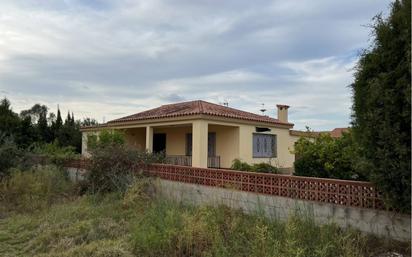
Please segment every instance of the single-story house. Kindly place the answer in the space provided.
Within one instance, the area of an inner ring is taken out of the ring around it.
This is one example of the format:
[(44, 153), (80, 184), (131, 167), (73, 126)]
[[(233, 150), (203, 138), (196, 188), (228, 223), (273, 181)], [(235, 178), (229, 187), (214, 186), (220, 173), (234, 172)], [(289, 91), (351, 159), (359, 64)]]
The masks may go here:
[(292, 152), (294, 144), (302, 135), (290, 132), (294, 125), (288, 121), (288, 105), (277, 105), (277, 118), (252, 113), (204, 101), (192, 101), (165, 105), (135, 114), (110, 121), (102, 125), (91, 127), (83, 127), (81, 130), (83, 134), (82, 155), (88, 155), (87, 148), (87, 138), (90, 133), (97, 133), (103, 129), (121, 130), (124, 134), (127, 144), (141, 150), (145, 150), (157, 152), (164, 151), (167, 159), (170, 163), (197, 167), (230, 168), (233, 160), (238, 159), (251, 164), (265, 162), (276, 166), (290, 173), (296, 156)]

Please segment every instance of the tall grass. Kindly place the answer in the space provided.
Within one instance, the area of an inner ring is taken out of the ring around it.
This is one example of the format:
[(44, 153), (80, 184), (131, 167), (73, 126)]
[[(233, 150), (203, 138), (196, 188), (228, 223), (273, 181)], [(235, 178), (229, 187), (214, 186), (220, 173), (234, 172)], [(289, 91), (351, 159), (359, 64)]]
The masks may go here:
[(35, 167), (29, 170), (12, 169), (10, 178), (0, 180), (0, 214), (4, 214), (7, 212), (31, 212), (42, 209), (68, 196), (70, 189), (72, 189), (72, 183), (68, 180), (67, 175), (63, 170), (50, 164), (49, 166)]
[[(223, 206), (217, 207), (197, 207), (180, 204), (156, 197), (149, 179), (139, 179), (124, 193), (114, 193), (79, 196), (62, 201), (48, 200), (49, 194), (66, 194), (66, 177), (58, 175), (58, 170), (51, 169), (38, 170), (27, 173), (14, 172), (11, 179), (21, 182), (9, 182), (15, 192), (24, 192), (21, 200), (17, 195), (8, 199), (21, 203), (31, 192), (51, 192), (46, 194), (41, 194), (35, 199), (49, 203), (45, 207), (33, 212), (31, 207), (26, 210), (26, 199), (22, 209), (18, 208), (13, 209), (14, 214), (0, 220), (0, 256), (61, 256), (65, 257), (84, 256), (173, 256), (248, 256), (255, 257), (276, 256), (289, 257), (302, 256), (306, 257), (317, 256), (373, 256), (384, 251), (394, 250), (406, 254), (410, 253), (410, 245), (366, 236), (354, 230), (343, 230), (334, 225), (317, 226), (312, 219), (298, 214), (292, 216), (285, 222), (266, 218), (258, 213), (249, 215)], [(29, 187), (26, 192), (19, 186), (24, 177), (29, 182), (42, 186)]]

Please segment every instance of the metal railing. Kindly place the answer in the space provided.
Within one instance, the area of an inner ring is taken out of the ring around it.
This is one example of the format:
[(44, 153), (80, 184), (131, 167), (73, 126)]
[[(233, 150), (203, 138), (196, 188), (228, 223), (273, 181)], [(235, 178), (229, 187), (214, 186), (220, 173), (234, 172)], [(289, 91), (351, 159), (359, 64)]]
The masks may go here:
[[(165, 163), (168, 164), (186, 166), (192, 166), (192, 156), (186, 155), (167, 155), (165, 158)], [(220, 156), (209, 156), (207, 162), (207, 166), (210, 168), (220, 168)]]
[(192, 156), (184, 155), (167, 155), (165, 159), (165, 162), (168, 164), (186, 166), (192, 166)]

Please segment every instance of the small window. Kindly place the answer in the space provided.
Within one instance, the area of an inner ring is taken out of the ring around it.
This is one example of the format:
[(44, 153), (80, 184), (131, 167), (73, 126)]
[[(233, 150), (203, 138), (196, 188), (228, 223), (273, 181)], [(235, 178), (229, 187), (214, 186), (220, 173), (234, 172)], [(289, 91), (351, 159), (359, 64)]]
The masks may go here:
[(262, 134), (255, 134), (257, 133), (253, 134), (253, 157), (256, 158), (270, 158), (277, 157), (277, 148), (276, 135)]

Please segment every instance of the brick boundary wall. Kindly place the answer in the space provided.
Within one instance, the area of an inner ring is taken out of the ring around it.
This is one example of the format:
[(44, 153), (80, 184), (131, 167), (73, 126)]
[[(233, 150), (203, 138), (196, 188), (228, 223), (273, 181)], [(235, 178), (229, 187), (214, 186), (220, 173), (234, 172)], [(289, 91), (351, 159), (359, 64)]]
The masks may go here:
[[(151, 164), (143, 166), (139, 165), (135, 169), (143, 169), (148, 175), (157, 177), (168, 180), (214, 187), (218, 187), (275, 196), (288, 197), (288, 198), (340, 205), (346, 206), (381, 210), (385, 209), (381, 195), (372, 183), (368, 182), (307, 177), (288, 175), (246, 172), (222, 169), (201, 168), (164, 164)], [(86, 159), (68, 161), (64, 166), (86, 170), (89, 163), (90, 162)]]
[(276, 174), (246, 172), (230, 170), (203, 168), (162, 164), (152, 164), (147, 166), (147, 171), (149, 175), (158, 177), (163, 179), (208, 186), (227, 188), (269, 195), (280, 196), (289, 198), (341, 205), (355, 207), (377, 209), (385, 209), (381, 195), (372, 183), (367, 182), (318, 178)]

